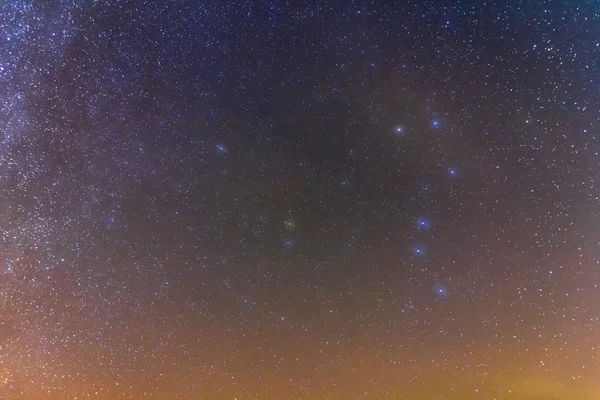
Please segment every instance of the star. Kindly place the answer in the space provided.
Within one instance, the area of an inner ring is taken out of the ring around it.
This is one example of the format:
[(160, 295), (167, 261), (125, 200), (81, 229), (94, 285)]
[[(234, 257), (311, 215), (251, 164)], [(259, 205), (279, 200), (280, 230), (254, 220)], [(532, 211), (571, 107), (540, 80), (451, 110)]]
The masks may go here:
[(446, 170), (446, 174), (451, 178), (458, 178), (460, 174), (458, 169), (455, 167), (448, 167)]
[(430, 184), (422, 184), (421, 187), (421, 191), (423, 194), (427, 194), (431, 192), (432, 190), (432, 188)]
[(394, 133), (396, 136), (400, 136), (404, 135), (405, 131), (404, 127), (401, 125), (396, 125), (394, 128)]
[(436, 128), (440, 127), (440, 121), (437, 119), (433, 119), (431, 122), (431, 126), (434, 128)]
[(284, 222), (284, 229), (287, 231), (293, 231), (296, 229), (297, 225), (295, 219), (292, 217), (288, 217)]
[(412, 246), (411, 251), (414, 257), (421, 258), (425, 256), (426, 254), (426, 246), (423, 244), (416, 244)]
[(448, 287), (443, 284), (439, 283), (435, 285), (434, 284), (433, 291), (434, 295), (439, 299), (444, 299), (448, 297), (449, 296), (449, 292)]
[(294, 248), (296, 243), (295, 239), (292, 237), (287, 236), (282, 239), (282, 243), (284, 251), (285, 250), (290, 250)]
[(426, 217), (421, 216), (416, 219), (416, 228), (419, 230), (428, 230), (431, 226), (431, 221)]

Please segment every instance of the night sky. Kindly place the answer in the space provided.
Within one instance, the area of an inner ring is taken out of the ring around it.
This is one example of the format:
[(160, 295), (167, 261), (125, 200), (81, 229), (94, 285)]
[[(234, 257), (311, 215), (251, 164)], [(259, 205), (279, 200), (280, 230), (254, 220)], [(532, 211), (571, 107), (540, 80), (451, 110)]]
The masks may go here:
[(600, 391), (600, 4), (596, 1), (303, 1), (39, 1), (11, 0), (0, 4), (0, 400), (132, 399), (249, 400), (253, 399), (546, 400), (599, 400)]

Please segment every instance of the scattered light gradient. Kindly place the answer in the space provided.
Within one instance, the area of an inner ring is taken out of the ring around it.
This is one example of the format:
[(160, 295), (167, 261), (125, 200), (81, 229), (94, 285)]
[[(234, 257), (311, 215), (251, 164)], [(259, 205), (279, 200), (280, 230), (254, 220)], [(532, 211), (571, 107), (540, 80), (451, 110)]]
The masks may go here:
[(210, 400), (303, 399), (354, 400), (598, 400), (600, 395), (600, 4), (596, 1), (322, 1), (300, 2), (250, 1), (11, 1), (0, 4), (0, 399), (5, 400)]

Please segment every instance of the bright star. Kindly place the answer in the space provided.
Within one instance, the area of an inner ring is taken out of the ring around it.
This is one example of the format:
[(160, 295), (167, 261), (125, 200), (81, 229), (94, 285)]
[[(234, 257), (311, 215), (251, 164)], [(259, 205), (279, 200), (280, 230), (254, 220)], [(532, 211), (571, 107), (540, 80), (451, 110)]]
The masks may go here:
[(449, 296), (449, 292), (448, 288), (444, 285), (440, 283), (439, 283), (434, 286), (433, 291), (435, 296), (440, 299), (443, 299)]
[(411, 249), (413, 256), (418, 257), (424, 257), (426, 254), (426, 250), (425, 245), (421, 244), (415, 244), (417, 245), (413, 245), (412, 249)]
[(223, 154), (228, 153), (228, 151), (226, 147), (222, 144), (217, 144), (216, 146), (217, 152)]
[(447, 175), (452, 178), (455, 178), (459, 176), (459, 171), (457, 168), (453, 167), (450, 167), (446, 169), (446, 171)]
[(436, 119), (433, 119), (431, 123), (432, 127), (437, 128), (440, 126), (440, 121)]
[(293, 217), (288, 217), (284, 222), (284, 226), (285, 230), (290, 231), (296, 230), (295, 229), (297, 225)]
[(428, 218), (424, 217), (418, 217), (416, 221), (416, 225), (417, 229), (422, 230), (428, 230), (431, 226), (431, 222)]
[(399, 136), (404, 134), (405, 132), (404, 127), (401, 125), (396, 125), (394, 129), (394, 133)]

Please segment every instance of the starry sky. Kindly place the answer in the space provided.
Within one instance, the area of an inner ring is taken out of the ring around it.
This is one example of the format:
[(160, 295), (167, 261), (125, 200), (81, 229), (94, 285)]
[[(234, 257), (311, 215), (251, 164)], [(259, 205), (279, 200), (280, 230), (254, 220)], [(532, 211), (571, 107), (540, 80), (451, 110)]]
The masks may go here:
[(0, 3), (0, 400), (128, 399), (212, 399), (595, 400), (600, 399), (600, 165), (600, 4), (596, 1), (260, 1), (72, 1), (36, 2), (13, 0)]

